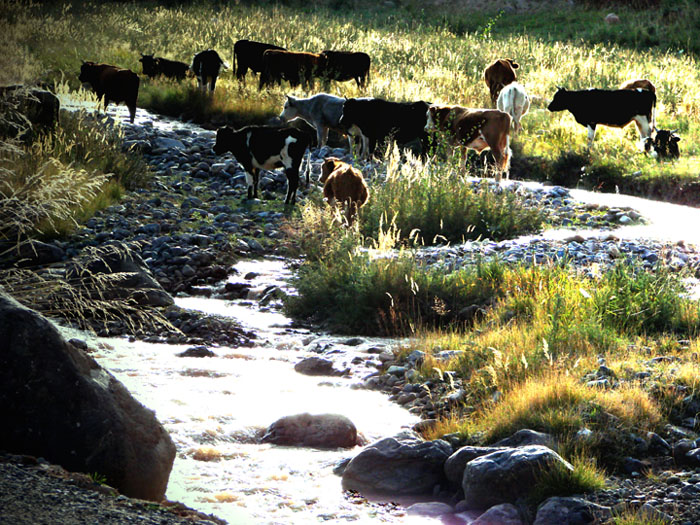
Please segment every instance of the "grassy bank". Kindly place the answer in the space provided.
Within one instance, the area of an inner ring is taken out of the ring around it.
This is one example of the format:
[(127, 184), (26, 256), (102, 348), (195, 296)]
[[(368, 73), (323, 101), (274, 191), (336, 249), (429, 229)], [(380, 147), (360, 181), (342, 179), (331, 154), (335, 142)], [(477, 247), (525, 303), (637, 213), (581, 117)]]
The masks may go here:
[[(153, 3), (66, 4), (53, 7), (4, 0), (6, 34), (23, 67), (15, 66), (4, 71), (7, 80), (66, 80), (77, 90), (76, 73), (81, 59), (92, 59), (140, 70), (140, 51), (189, 62), (194, 53), (211, 46), (232, 63), (234, 42), (244, 37), (279, 44), (298, 51), (318, 51), (329, 48), (365, 51), (373, 58), (371, 84), (363, 94), (351, 82), (334, 84), (330, 91), (345, 96), (367, 95), (395, 100), (422, 100), (488, 108), (489, 98), (482, 76), (483, 68), (495, 58), (509, 56), (520, 61), (519, 78), (533, 98), (532, 108), (524, 120), (525, 131), (516, 138), (515, 174), (524, 177), (655, 196), (697, 202), (695, 185), (700, 171), (700, 96), (694, 87), (700, 79), (693, 28), (700, 15), (700, 8), (693, 2), (661, 2), (658, 9), (638, 10), (619, 8), (620, 25), (609, 25), (602, 22), (607, 10), (560, 3), (533, 3), (531, 12), (498, 11), (498, 2), (487, 8), (475, 2), (430, 6), (417, 2), (403, 2), (393, 7), (358, 1), (247, 5), (226, 5), (217, 2), (163, 6)], [(658, 88), (658, 126), (680, 130), (683, 157), (676, 163), (659, 163), (636, 152), (633, 126), (624, 130), (601, 128), (590, 156), (584, 151), (586, 131), (567, 112), (551, 114), (544, 108), (559, 84), (575, 90), (590, 87), (614, 88), (628, 78), (649, 77)], [(257, 92), (257, 78), (249, 75), (247, 84), (240, 85), (229, 70), (221, 77), (214, 100), (206, 100), (193, 91), (194, 79), (179, 83), (143, 78), (139, 105), (166, 113), (206, 122), (241, 124), (266, 121), (281, 110), (288, 86)], [(309, 95), (319, 87), (306, 92), (297, 88), (296, 95)]]

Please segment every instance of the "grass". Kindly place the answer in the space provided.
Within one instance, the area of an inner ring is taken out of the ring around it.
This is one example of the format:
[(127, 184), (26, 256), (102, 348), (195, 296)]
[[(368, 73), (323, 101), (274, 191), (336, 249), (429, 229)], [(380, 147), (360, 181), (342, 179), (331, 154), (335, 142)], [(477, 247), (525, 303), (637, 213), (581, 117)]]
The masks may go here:
[(573, 472), (561, 463), (556, 463), (553, 468), (544, 469), (540, 474), (528, 496), (529, 503), (536, 505), (553, 496), (565, 497), (597, 491), (605, 488), (605, 475), (592, 460), (578, 455), (573, 460)]

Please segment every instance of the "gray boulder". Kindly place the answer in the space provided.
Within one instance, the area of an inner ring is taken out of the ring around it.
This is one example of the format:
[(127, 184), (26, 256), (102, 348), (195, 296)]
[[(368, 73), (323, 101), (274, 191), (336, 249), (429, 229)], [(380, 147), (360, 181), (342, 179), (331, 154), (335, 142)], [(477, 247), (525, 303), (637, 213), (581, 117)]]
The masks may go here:
[(305, 413), (281, 418), (270, 425), (262, 439), (263, 442), (280, 445), (312, 447), (317, 448), (352, 448), (358, 444), (358, 436), (356, 427), (347, 417), (335, 414), (329, 414), (313, 415)]
[(406, 509), (406, 514), (409, 515), (435, 517), (437, 517), (454, 512), (454, 508), (446, 503), (438, 502), (421, 502), (410, 505)]
[(537, 511), (536, 518), (533, 525), (585, 525), (604, 522), (612, 516), (612, 512), (610, 507), (602, 506), (579, 498), (567, 497), (553, 497), (548, 499), (539, 506)]
[(465, 468), (467, 464), (474, 459), (495, 452), (505, 450), (505, 447), (489, 447), (465, 446), (460, 448), (449, 457), (445, 462), (444, 471), (446, 476), (452, 487), (461, 487)]
[(432, 494), (436, 485), (444, 486), (446, 482), (443, 470), (445, 462), (452, 451), (451, 446), (443, 440), (425, 441), (412, 431), (405, 431), (393, 437), (384, 438), (366, 447), (350, 461), (343, 474), (342, 485), (345, 490), (355, 490), (365, 495), (376, 494), (389, 494), (393, 496), (408, 495)]
[(462, 485), (467, 505), (471, 508), (486, 508), (503, 503), (514, 503), (520, 499), (526, 497), (535, 484), (539, 475), (546, 470), (556, 468), (562, 468), (573, 470), (572, 466), (551, 449), (540, 445), (532, 445), (523, 447), (507, 449), (476, 458), (468, 463), (465, 468)]
[(294, 368), (296, 372), (306, 375), (315, 376), (338, 376), (343, 374), (343, 372), (335, 369), (332, 361), (318, 357), (310, 357), (304, 359), (295, 365)]
[(479, 516), (471, 525), (527, 525), (527, 522), (521, 517), (521, 513), (515, 505), (508, 503), (504, 503), (492, 507), (484, 513)]
[(494, 446), (499, 447), (518, 447), (530, 445), (541, 445), (556, 450), (554, 438), (549, 434), (528, 429), (521, 429), (514, 433), (514, 434), (495, 443)]
[(162, 287), (149, 271), (148, 267), (141, 257), (132, 250), (124, 246), (107, 246), (94, 253), (69, 265), (66, 269), (66, 279), (70, 282), (77, 282), (88, 283), (96, 276), (110, 274), (109, 286), (104, 292), (104, 298), (109, 299), (118, 298), (122, 299), (131, 298), (138, 304), (144, 306), (170, 306), (174, 304), (174, 300)]
[(163, 498), (176, 451), (171, 438), (152, 412), (135, 400), (121, 383), (85, 353), (63, 339), (54, 326), (40, 314), (21, 305), (0, 290), (0, 403), (7, 426), (0, 434), (0, 449), (20, 454), (40, 456), (69, 470), (103, 475), (108, 483), (127, 496), (158, 501)]

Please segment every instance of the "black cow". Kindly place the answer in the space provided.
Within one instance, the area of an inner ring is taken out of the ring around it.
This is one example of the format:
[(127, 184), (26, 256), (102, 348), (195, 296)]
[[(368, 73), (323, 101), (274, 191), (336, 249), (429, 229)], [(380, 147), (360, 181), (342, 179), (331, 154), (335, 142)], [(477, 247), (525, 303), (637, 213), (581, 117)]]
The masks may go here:
[(658, 160), (669, 159), (677, 159), (680, 155), (678, 142), (682, 139), (676, 134), (676, 130), (661, 130), (656, 130), (655, 136), (646, 138), (644, 144), (646, 153), (651, 153)]
[(263, 70), (263, 54), (267, 49), (278, 50), (285, 50), (285, 48), (270, 44), (247, 40), (238, 40), (234, 45), (234, 62), (233, 69), (237, 79), (240, 81), (244, 80), (245, 75), (249, 69), (256, 73), (261, 73)]
[(578, 123), (588, 128), (588, 147), (592, 148), (596, 127), (599, 124), (616, 127), (623, 127), (634, 120), (640, 133), (640, 148), (644, 149), (644, 140), (649, 137), (654, 126), (653, 114), (656, 103), (656, 96), (654, 92), (646, 90), (611, 90), (593, 89), (577, 91), (569, 91), (564, 88), (559, 88), (548, 107), (549, 111), (558, 111), (567, 110), (571, 112)]
[(361, 52), (353, 52), (325, 50), (320, 54), (325, 58), (323, 77), (327, 80), (346, 81), (355, 79), (358, 88), (363, 88), (369, 80), (370, 68), (371, 61), (368, 54)]
[(130, 114), (130, 123), (134, 122), (140, 81), (138, 75), (130, 70), (110, 65), (91, 62), (83, 62), (79, 76), (79, 80), (85, 85), (89, 85), (103, 102), (105, 110), (110, 102), (125, 102)]
[(309, 145), (309, 138), (301, 131), (294, 128), (283, 128), (251, 125), (236, 131), (229, 127), (218, 128), (216, 142), (212, 150), (218, 155), (230, 151), (245, 170), (248, 193), (248, 199), (258, 198), (259, 169), (270, 170), (284, 166), (288, 184), (288, 189), (285, 204), (294, 204), (299, 181), (299, 170), (304, 153)]
[(174, 78), (180, 80), (184, 79), (189, 69), (188, 65), (182, 62), (170, 60), (162, 57), (156, 57), (152, 54), (148, 55), (142, 53), (139, 60), (142, 64), (143, 73), (151, 78), (161, 75), (170, 78)]
[(390, 137), (400, 144), (406, 144), (420, 139), (423, 154), (427, 153), (427, 135), (425, 128), (427, 121), (427, 111), (430, 104), (424, 101), (410, 102), (392, 102), (381, 99), (361, 99), (353, 98), (345, 101), (339, 124), (346, 129), (353, 135), (360, 135), (362, 142), (362, 156), (367, 159), (374, 151), (377, 145)]
[(217, 78), (219, 74), (221, 65), (228, 70), (228, 64), (222, 60), (216, 51), (212, 49), (209, 49), (195, 54), (190, 68), (197, 78), (199, 88), (205, 92), (208, 84), (210, 93), (214, 91)]

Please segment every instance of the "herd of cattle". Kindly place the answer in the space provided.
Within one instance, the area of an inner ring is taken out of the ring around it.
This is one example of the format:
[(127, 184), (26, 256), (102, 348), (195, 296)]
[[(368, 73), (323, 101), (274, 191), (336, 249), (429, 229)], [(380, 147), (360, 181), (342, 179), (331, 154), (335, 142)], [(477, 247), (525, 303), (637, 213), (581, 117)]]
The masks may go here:
[[(425, 102), (393, 102), (370, 97), (348, 99), (325, 93), (303, 98), (288, 95), (280, 117), (285, 123), (299, 118), (315, 128), (319, 148), (327, 143), (329, 131), (333, 130), (347, 136), (352, 150), (353, 138), (359, 139), (359, 158), (368, 159), (380, 144), (390, 138), (402, 145), (417, 145), (423, 154), (429, 150), (430, 132), (437, 130), (449, 145), (460, 149), (465, 160), (468, 148), (480, 152), (489, 148), (494, 159), (497, 180), (509, 170), (511, 153), (510, 144), (511, 127), (516, 133), (522, 129), (521, 118), (529, 111), (530, 99), (523, 85), (517, 82), (518, 63), (511, 59), (498, 59), (484, 70), (484, 77), (495, 109), (473, 109), (455, 105), (438, 105)], [(640, 134), (640, 148), (658, 158), (678, 158), (680, 138), (672, 131), (655, 129), (656, 89), (648, 79), (627, 81), (616, 90), (592, 89), (574, 91), (559, 87), (548, 107), (551, 112), (568, 110), (577, 122), (588, 129), (588, 148), (592, 147), (597, 125), (623, 127), (634, 121)], [(292, 52), (275, 45), (240, 39), (234, 46), (234, 74), (242, 82), (249, 70), (259, 74), (259, 89), (286, 81), (293, 87), (300, 85), (311, 89), (316, 78), (325, 82), (354, 80), (359, 88), (364, 88), (369, 80), (370, 58), (366, 53), (326, 50), (320, 53)], [(257, 197), (259, 170), (284, 167), (289, 182), (285, 204), (294, 204), (302, 158), (311, 141), (307, 135), (293, 127), (249, 126), (237, 130), (226, 127), (218, 129), (214, 151), (217, 155), (230, 151), (245, 168), (249, 199)], [(125, 102), (133, 124), (140, 78), (134, 72), (111, 65), (83, 62), (79, 79), (94, 90), (106, 107), (111, 102)], [(213, 49), (195, 54), (191, 64), (142, 54), (143, 73), (149, 77), (162, 76), (182, 80), (189, 74), (196, 76), (200, 89), (213, 92), (221, 69), (230, 67)], [(323, 170), (324, 194), (328, 199), (346, 203), (348, 223), (369, 196), (360, 171), (334, 158)]]

